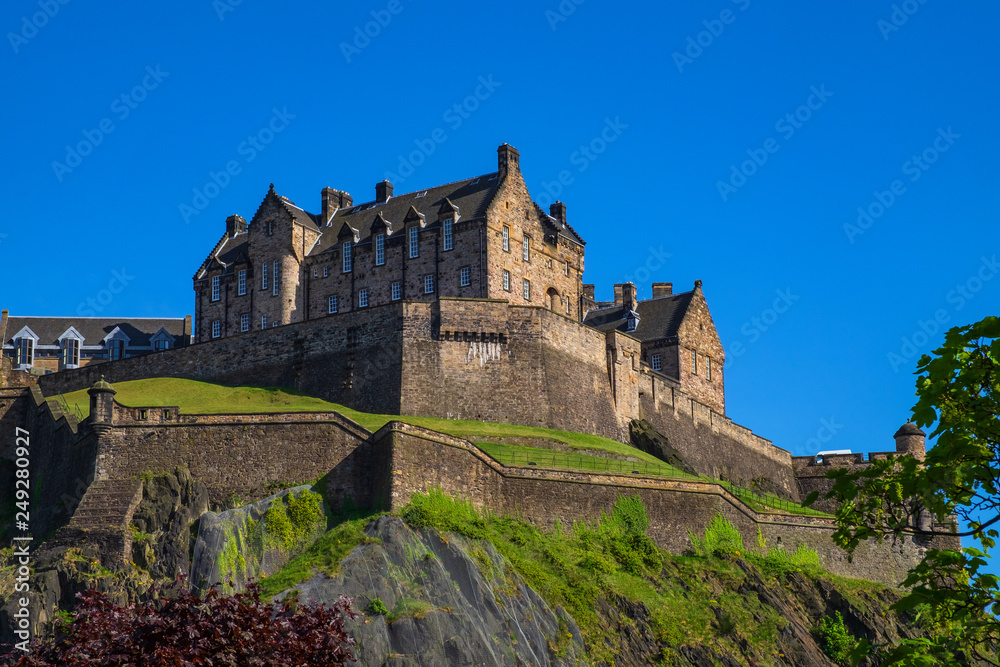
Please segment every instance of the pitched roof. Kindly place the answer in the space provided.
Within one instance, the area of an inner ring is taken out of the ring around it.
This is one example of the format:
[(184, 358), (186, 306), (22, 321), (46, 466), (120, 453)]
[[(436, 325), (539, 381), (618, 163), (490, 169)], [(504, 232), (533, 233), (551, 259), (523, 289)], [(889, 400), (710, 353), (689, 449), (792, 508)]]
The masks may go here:
[(371, 225), (379, 213), (390, 225), (390, 230), (394, 232), (401, 228), (412, 206), (429, 220), (436, 220), (439, 210), (446, 199), (459, 209), (460, 219), (469, 220), (483, 217), (500, 181), (498, 172), (477, 177), (391, 197), (387, 202), (369, 202), (338, 210), (331, 220), (330, 225), (322, 228), (323, 235), (308, 254), (315, 255), (324, 252), (337, 244), (337, 235), (345, 223), (357, 232), (359, 240), (366, 240), (370, 235)]
[(193, 278), (199, 279), (217, 262), (226, 268), (239, 260), (242, 256), (248, 259), (249, 249), (249, 237), (247, 232), (242, 232), (231, 238), (226, 232), (203, 262)]
[(563, 222), (552, 216), (544, 212), (540, 205), (534, 203), (535, 208), (539, 214), (545, 228), (552, 233), (564, 236), (581, 245), (586, 245), (586, 243), (572, 227), (568, 223)]
[[(692, 291), (640, 301), (636, 304), (636, 311), (640, 318), (636, 330), (629, 333), (644, 342), (676, 336), (694, 294)], [(617, 304), (610, 306), (591, 310), (585, 316), (584, 323), (601, 331), (618, 330), (626, 333), (626, 317), (629, 313), (623, 306)]]
[(12, 345), (14, 336), (27, 326), (38, 338), (37, 345), (58, 345), (60, 336), (72, 327), (84, 338), (82, 346), (99, 346), (109, 334), (118, 328), (128, 337), (130, 346), (143, 347), (151, 346), (150, 339), (162, 328), (174, 337), (174, 345), (179, 346), (186, 345), (190, 342), (184, 336), (185, 318), (110, 318), (88, 317), (12, 317), (8, 319), (5, 339), (2, 345)]

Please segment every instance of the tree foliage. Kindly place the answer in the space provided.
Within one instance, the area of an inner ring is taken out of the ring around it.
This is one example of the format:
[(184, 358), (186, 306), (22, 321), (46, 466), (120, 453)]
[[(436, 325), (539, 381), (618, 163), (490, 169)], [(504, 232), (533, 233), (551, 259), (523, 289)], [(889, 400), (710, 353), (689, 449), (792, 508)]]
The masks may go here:
[(231, 596), (221, 595), (216, 584), (201, 598), (188, 591), (179, 577), (175, 597), (163, 597), (160, 592), (144, 602), (123, 608), (111, 603), (105, 595), (92, 589), (78, 595), (80, 602), (71, 619), (57, 622), (55, 636), (33, 640), (30, 653), (10, 652), (0, 663), (25, 667), (74, 667), (78, 666), (159, 667), (233, 666), (288, 667), (338, 666), (354, 660), (352, 652), (354, 641), (344, 629), (345, 618), (358, 616), (350, 608), (352, 600), (342, 596), (332, 607), (300, 605), (294, 597), (278, 603), (262, 602), (260, 586), (254, 582), (248, 583), (246, 592)]
[[(912, 419), (921, 427), (934, 427), (929, 436), (938, 440), (922, 463), (910, 455), (889, 457), (856, 472), (833, 471), (834, 485), (829, 495), (840, 502), (834, 539), (850, 553), (866, 539), (900, 539), (905, 533), (932, 536), (956, 535), (955, 517), (968, 524), (968, 531), (958, 534), (976, 544), (959, 550), (929, 549), (901, 584), (910, 590), (894, 609), (913, 613), (932, 630), (930, 637), (881, 648), (890, 664), (912, 665), (983, 664), (1000, 665), (996, 652), (1000, 641), (1000, 593), (997, 576), (984, 571), (998, 535), (993, 527), (1000, 519), (1000, 318), (990, 316), (978, 323), (949, 330), (943, 346), (918, 360), (917, 397)], [(856, 658), (872, 647), (861, 646)]]

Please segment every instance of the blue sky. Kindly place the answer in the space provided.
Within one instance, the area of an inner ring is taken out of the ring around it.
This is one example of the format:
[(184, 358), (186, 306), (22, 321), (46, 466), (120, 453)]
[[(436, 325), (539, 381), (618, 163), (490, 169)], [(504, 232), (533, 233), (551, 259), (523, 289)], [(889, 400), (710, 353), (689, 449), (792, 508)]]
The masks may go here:
[(586, 278), (608, 299), (614, 283), (633, 278), (647, 297), (652, 281), (672, 281), (679, 292), (701, 279), (728, 356), (726, 379), (729, 416), (798, 455), (824, 448), (885, 451), (912, 406), (915, 361), (942, 340), (942, 329), (996, 314), (999, 294), (996, 124), (999, 5), (922, 0), (902, 2), (768, 3), (752, 0), (650, 4), (573, 0), (492, 4), (398, 0), (340, 5), (223, 0), (170, 4), (16, 0), (0, 9), (0, 74), (5, 94), (0, 171), (6, 213), (0, 221), (4, 307), (18, 315), (72, 315), (122, 273), (129, 283), (99, 314), (117, 316), (180, 316), (193, 312), (192, 275), (223, 231), (227, 214), (252, 216), (270, 183), (298, 204), (317, 211), (322, 187), (345, 189), (358, 201), (373, 199), (375, 182), (390, 176), (401, 193), (495, 170), (498, 144), (516, 145), (530, 191), (545, 205), (556, 195), (568, 205), (568, 219), (588, 242)]

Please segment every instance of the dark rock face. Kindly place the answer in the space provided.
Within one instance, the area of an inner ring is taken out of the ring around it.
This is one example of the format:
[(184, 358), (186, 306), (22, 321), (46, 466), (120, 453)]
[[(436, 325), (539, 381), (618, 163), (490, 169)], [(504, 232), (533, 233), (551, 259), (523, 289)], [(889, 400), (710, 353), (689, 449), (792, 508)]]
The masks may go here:
[(142, 537), (133, 536), (132, 560), (139, 567), (146, 570), (156, 579), (172, 579), (180, 573), (187, 573), (190, 568), (190, 525), (209, 509), (209, 492), (203, 483), (193, 480), (187, 469), (178, 469), (175, 473), (150, 479), (144, 482), (143, 498), (132, 519), (131, 523)]
[(652, 455), (673, 466), (691, 474), (697, 474), (695, 470), (686, 462), (678, 451), (670, 443), (667, 437), (659, 432), (652, 424), (644, 420), (633, 420), (629, 425), (629, 432), (631, 444), (642, 451)]
[(561, 608), (553, 610), (517, 575), (489, 543), (478, 543), (453, 535), (442, 536), (433, 531), (414, 532), (396, 517), (384, 516), (371, 523), (365, 532), (383, 543), (357, 547), (342, 563), (340, 575), (333, 579), (320, 574), (298, 586), (301, 602), (332, 604), (341, 593), (355, 597), (355, 610), (364, 611), (375, 597), (381, 600), (389, 612), (387, 616), (365, 614), (347, 626), (357, 641), (358, 665), (385, 665), (572, 665), (585, 656), (581, 634), (572, 618)]

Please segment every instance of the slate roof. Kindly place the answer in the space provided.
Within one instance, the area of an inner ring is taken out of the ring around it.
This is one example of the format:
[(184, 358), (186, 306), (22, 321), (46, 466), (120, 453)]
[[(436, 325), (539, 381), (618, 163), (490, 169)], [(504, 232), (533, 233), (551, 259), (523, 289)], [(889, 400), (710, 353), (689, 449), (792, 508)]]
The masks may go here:
[(14, 336), (26, 326), (39, 338), (37, 345), (58, 345), (60, 336), (72, 327), (84, 337), (83, 346), (100, 346), (105, 337), (117, 327), (130, 339), (129, 346), (144, 347), (151, 346), (150, 340), (162, 327), (174, 337), (174, 346), (184, 346), (190, 342), (184, 335), (185, 318), (108, 318), (86, 317), (12, 317), (8, 319), (3, 345), (12, 345)]
[(361, 243), (369, 238), (372, 224), (379, 212), (389, 224), (392, 231), (398, 231), (412, 206), (429, 221), (436, 221), (442, 205), (446, 198), (459, 209), (459, 220), (471, 220), (485, 216), (486, 210), (493, 197), (500, 182), (499, 173), (492, 173), (423, 190), (392, 196), (387, 202), (381, 203), (373, 201), (338, 210), (332, 219), (331, 224), (322, 228), (323, 235), (308, 255), (316, 255), (326, 251), (337, 245), (338, 235), (345, 222), (356, 231)]
[(552, 216), (548, 214), (536, 203), (534, 205), (541, 218), (546, 229), (552, 233), (557, 233), (567, 237), (581, 245), (587, 244), (572, 227), (568, 223), (564, 223)]
[[(692, 299), (694, 291), (682, 293), (639, 301), (636, 307), (636, 311), (640, 318), (637, 328), (634, 332), (627, 332), (644, 342), (676, 336)], [(594, 309), (588, 312), (583, 320), (585, 324), (602, 331), (617, 330), (626, 332), (626, 317), (628, 312), (623, 306), (614, 305), (609, 307)]]

